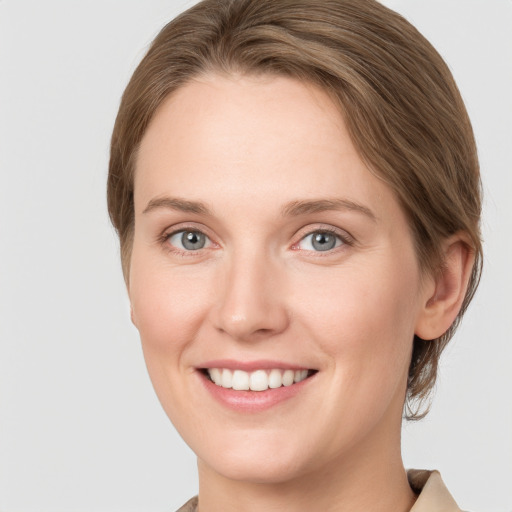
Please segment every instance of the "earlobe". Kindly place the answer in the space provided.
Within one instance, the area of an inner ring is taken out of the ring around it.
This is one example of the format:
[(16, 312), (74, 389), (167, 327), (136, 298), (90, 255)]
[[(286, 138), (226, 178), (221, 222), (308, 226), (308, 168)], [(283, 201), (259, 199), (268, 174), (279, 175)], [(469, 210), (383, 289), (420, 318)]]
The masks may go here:
[(458, 233), (446, 240), (443, 263), (438, 273), (432, 277), (434, 286), (427, 287), (424, 305), (416, 326), (415, 334), (425, 340), (435, 339), (443, 335), (449, 328), (457, 317), (463, 303), (474, 262), (474, 253), (471, 249), (467, 236), (463, 233)]

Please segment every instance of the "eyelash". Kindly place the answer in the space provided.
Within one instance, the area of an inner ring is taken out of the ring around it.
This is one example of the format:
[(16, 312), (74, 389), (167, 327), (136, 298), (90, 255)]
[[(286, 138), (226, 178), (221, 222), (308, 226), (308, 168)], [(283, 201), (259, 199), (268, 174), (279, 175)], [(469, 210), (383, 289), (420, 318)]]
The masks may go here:
[[(346, 246), (353, 246), (355, 242), (352, 236), (345, 232), (342, 233), (338, 230), (330, 226), (324, 226), (308, 231), (301, 235), (299, 240), (291, 245), (291, 250), (313, 253), (317, 257), (323, 257), (331, 255)], [(164, 232), (158, 239), (159, 244), (163, 246), (168, 251), (178, 256), (185, 257), (197, 256), (204, 248), (196, 250), (183, 250), (171, 245), (169, 242), (170, 238), (180, 233), (189, 232), (203, 234), (211, 244), (216, 245), (208, 235), (202, 230), (194, 226), (180, 226), (179, 229)], [(342, 243), (338, 246), (324, 251), (315, 251), (299, 249), (298, 245), (309, 236), (315, 234), (326, 234), (335, 236)]]
[[(301, 251), (311, 253), (316, 257), (326, 257), (335, 253), (347, 246), (353, 246), (355, 242), (352, 236), (345, 232), (341, 233), (338, 229), (330, 226), (324, 226), (312, 230), (308, 230), (306, 233), (302, 234), (299, 240), (291, 246), (292, 250)], [(338, 246), (324, 251), (316, 251), (300, 249), (298, 245), (308, 237), (316, 234), (324, 234), (331, 235), (337, 238), (342, 243)]]

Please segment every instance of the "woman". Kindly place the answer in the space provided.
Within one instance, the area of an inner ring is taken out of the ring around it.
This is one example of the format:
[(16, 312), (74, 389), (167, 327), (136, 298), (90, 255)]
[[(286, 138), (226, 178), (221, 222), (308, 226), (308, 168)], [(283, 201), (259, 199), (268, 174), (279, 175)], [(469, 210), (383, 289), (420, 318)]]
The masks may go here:
[(420, 511), (458, 509), (437, 473), (405, 471), (400, 454), (400, 432), (404, 403), (407, 418), (417, 419), (425, 414), (424, 403), (435, 381), (438, 360), (477, 288), (481, 267), (479, 170), (472, 128), (450, 71), (435, 50), (407, 21), (374, 1), (205, 0), (166, 25), (135, 72), (123, 96), (112, 139), (108, 192), (110, 216), (120, 236), (122, 263), (132, 309), (132, 321), (139, 330), (149, 374), (164, 410), (198, 458), (199, 495), (180, 510), (345, 510)]

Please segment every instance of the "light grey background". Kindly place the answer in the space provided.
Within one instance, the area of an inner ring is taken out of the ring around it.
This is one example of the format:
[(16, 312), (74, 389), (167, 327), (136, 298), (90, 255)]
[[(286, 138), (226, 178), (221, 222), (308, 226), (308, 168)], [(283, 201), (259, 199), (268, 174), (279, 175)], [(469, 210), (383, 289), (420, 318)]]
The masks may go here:
[[(172, 511), (197, 491), (194, 457), (175, 432), (157, 403), (145, 370), (136, 330), (131, 326), (113, 231), (106, 218), (105, 187), (109, 139), (121, 92), (152, 38), (166, 21), (194, 2), (179, 0), (91, 0), (87, 2), (64, 0), (1, 0), (0, 5), (0, 512), (155, 512)], [(445, 355), (432, 412), (425, 421), (404, 427), (404, 456), (407, 467), (438, 468), (462, 508), (483, 512), (512, 512), (512, 335), (512, 273), (510, 269), (512, 226), (512, 2), (508, 0), (388, 0), (386, 4), (404, 14), (433, 42), (452, 68), (472, 118), (479, 146), (485, 191), (484, 239), (486, 252), (484, 281), (463, 325)]]

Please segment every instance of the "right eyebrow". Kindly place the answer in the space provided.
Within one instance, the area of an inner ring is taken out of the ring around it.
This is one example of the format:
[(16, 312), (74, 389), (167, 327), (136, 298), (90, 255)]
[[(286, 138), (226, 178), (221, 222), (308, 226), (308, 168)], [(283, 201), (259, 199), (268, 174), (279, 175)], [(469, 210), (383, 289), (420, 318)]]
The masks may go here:
[(169, 209), (177, 211), (207, 215), (211, 216), (212, 214), (209, 208), (204, 203), (166, 196), (161, 197), (157, 197), (150, 200), (143, 211), (144, 214), (160, 209)]

